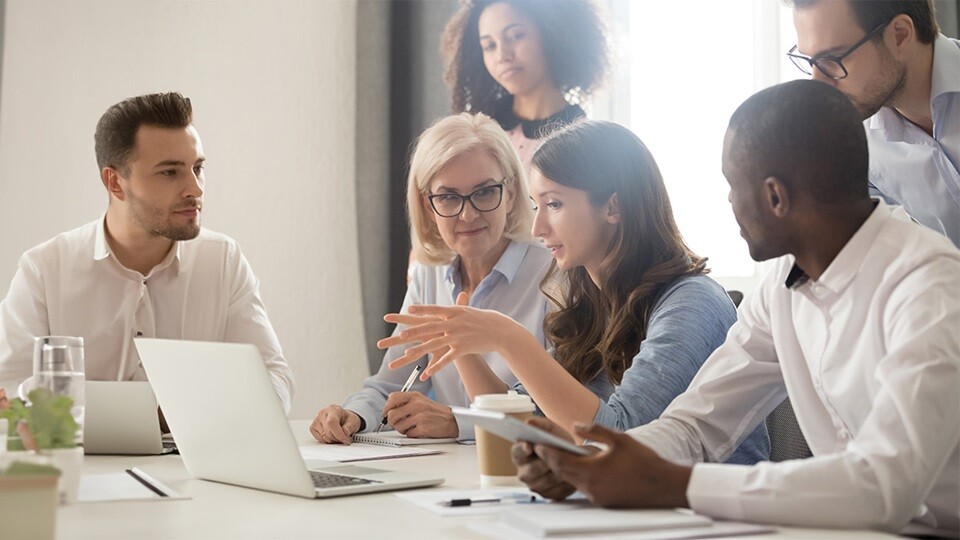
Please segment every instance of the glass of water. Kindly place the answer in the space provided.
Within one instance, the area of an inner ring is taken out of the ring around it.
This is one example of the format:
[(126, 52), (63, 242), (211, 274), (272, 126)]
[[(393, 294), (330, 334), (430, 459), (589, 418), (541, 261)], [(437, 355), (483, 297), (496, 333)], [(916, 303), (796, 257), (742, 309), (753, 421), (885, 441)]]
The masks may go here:
[(82, 440), (85, 404), (84, 390), (85, 378), (83, 343), (83, 337), (59, 336), (43, 336), (35, 338), (34, 355), (34, 373), (30, 386), (34, 388), (45, 388), (55, 395), (69, 396), (73, 401), (71, 412), (78, 425), (77, 443), (82, 445)]

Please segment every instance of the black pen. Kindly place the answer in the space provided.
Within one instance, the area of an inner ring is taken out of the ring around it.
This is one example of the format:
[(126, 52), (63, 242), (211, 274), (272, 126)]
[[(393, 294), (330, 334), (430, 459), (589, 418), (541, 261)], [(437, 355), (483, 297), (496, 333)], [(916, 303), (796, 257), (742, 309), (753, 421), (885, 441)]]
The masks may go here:
[(135, 467), (128, 469), (124, 471), (145, 487), (160, 497), (169, 497), (169, 495), (153, 484), (145, 473), (139, 469)]
[[(407, 380), (399, 392), (405, 392), (409, 390), (415, 382), (418, 375), (421, 369), (420, 365), (416, 365)], [(379, 433), (388, 421), (385, 413), (380, 424), (375, 431), (375, 433)]]
[(527, 503), (533, 503), (538, 501), (537, 495), (511, 495), (499, 497), (479, 498), (461, 498), (442, 501), (438, 503), (440, 506), (451, 507), (462, 507), (483, 504), (504, 504)]

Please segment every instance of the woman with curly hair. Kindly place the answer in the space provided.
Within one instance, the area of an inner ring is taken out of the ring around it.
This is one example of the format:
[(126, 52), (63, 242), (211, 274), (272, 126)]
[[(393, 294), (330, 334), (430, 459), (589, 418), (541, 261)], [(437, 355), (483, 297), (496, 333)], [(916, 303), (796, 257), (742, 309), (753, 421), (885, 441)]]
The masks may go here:
[(607, 30), (596, 3), (591, 0), (568, 0), (556, 2), (543, 0), (463, 0), (459, 10), (448, 23), (444, 31), (441, 47), (446, 63), (445, 79), (452, 90), (454, 112), (484, 113), (497, 120), (508, 134), (527, 170), (539, 140), (551, 132), (586, 116), (579, 104), (601, 85), (610, 69)]
[[(408, 327), (377, 345), (382, 347), (419, 342), (390, 364), (393, 369), (431, 353), (425, 379), (453, 361), (469, 395), (506, 392), (510, 386), (467, 354), (497, 351), (520, 382), (515, 389), (528, 393), (546, 416), (572, 433), (574, 423), (594, 423), (623, 430), (656, 420), (672, 400), (684, 390), (736, 320), (735, 308), (723, 288), (706, 275), (706, 260), (689, 250), (677, 227), (660, 171), (645, 145), (629, 130), (611, 122), (581, 121), (547, 138), (533, 157), (529, 194), (537, 206), (532, 232), (547, 246), (555, 261), (540, 287), (554, 309), (544, 319), (544, 335), (552, 344), (552, 356), (527, 329), (498, 312), (467, 307), (467, 295), (458, 297), (456, 306), (411, 306), (406, 315), (391, 314), (386, 319)], [(745, 433), (727, 462), (748, 464), (768, 458), (769, 442), (763, 425), (752, 433)]]

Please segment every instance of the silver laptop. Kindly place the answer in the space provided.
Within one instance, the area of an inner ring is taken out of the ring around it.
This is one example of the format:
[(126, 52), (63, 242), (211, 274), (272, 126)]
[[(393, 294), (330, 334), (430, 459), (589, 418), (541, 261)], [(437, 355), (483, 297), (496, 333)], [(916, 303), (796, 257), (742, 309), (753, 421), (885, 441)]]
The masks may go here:
[(309, 469), (303, 459), (257, 348), (248, 344), (199, 342), (137, 338), (135, 344), (189, 474), (198, 478), (309, 498), (326, 497), (439, 485), (444, 479), (431, 475), (391, 471), (333, 462), (309, 461)]
[(160, 429), (157, 402), (150, 384), (144, 381), (117, 382), (113, 381), (87, 381), (85, 385), (84, 452), (88, 454), (153, 455), (172, 452), (177, 449), (170, 439), (164, 440)]

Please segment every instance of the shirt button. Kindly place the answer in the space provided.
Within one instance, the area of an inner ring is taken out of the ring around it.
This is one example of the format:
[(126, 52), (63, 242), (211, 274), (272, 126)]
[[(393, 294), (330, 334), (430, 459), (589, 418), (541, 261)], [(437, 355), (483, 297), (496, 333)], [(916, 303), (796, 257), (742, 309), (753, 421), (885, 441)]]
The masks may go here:
[(136, 334), (137, 337), (142, 337), (143, 333), (139, 331), (137, 331)]

